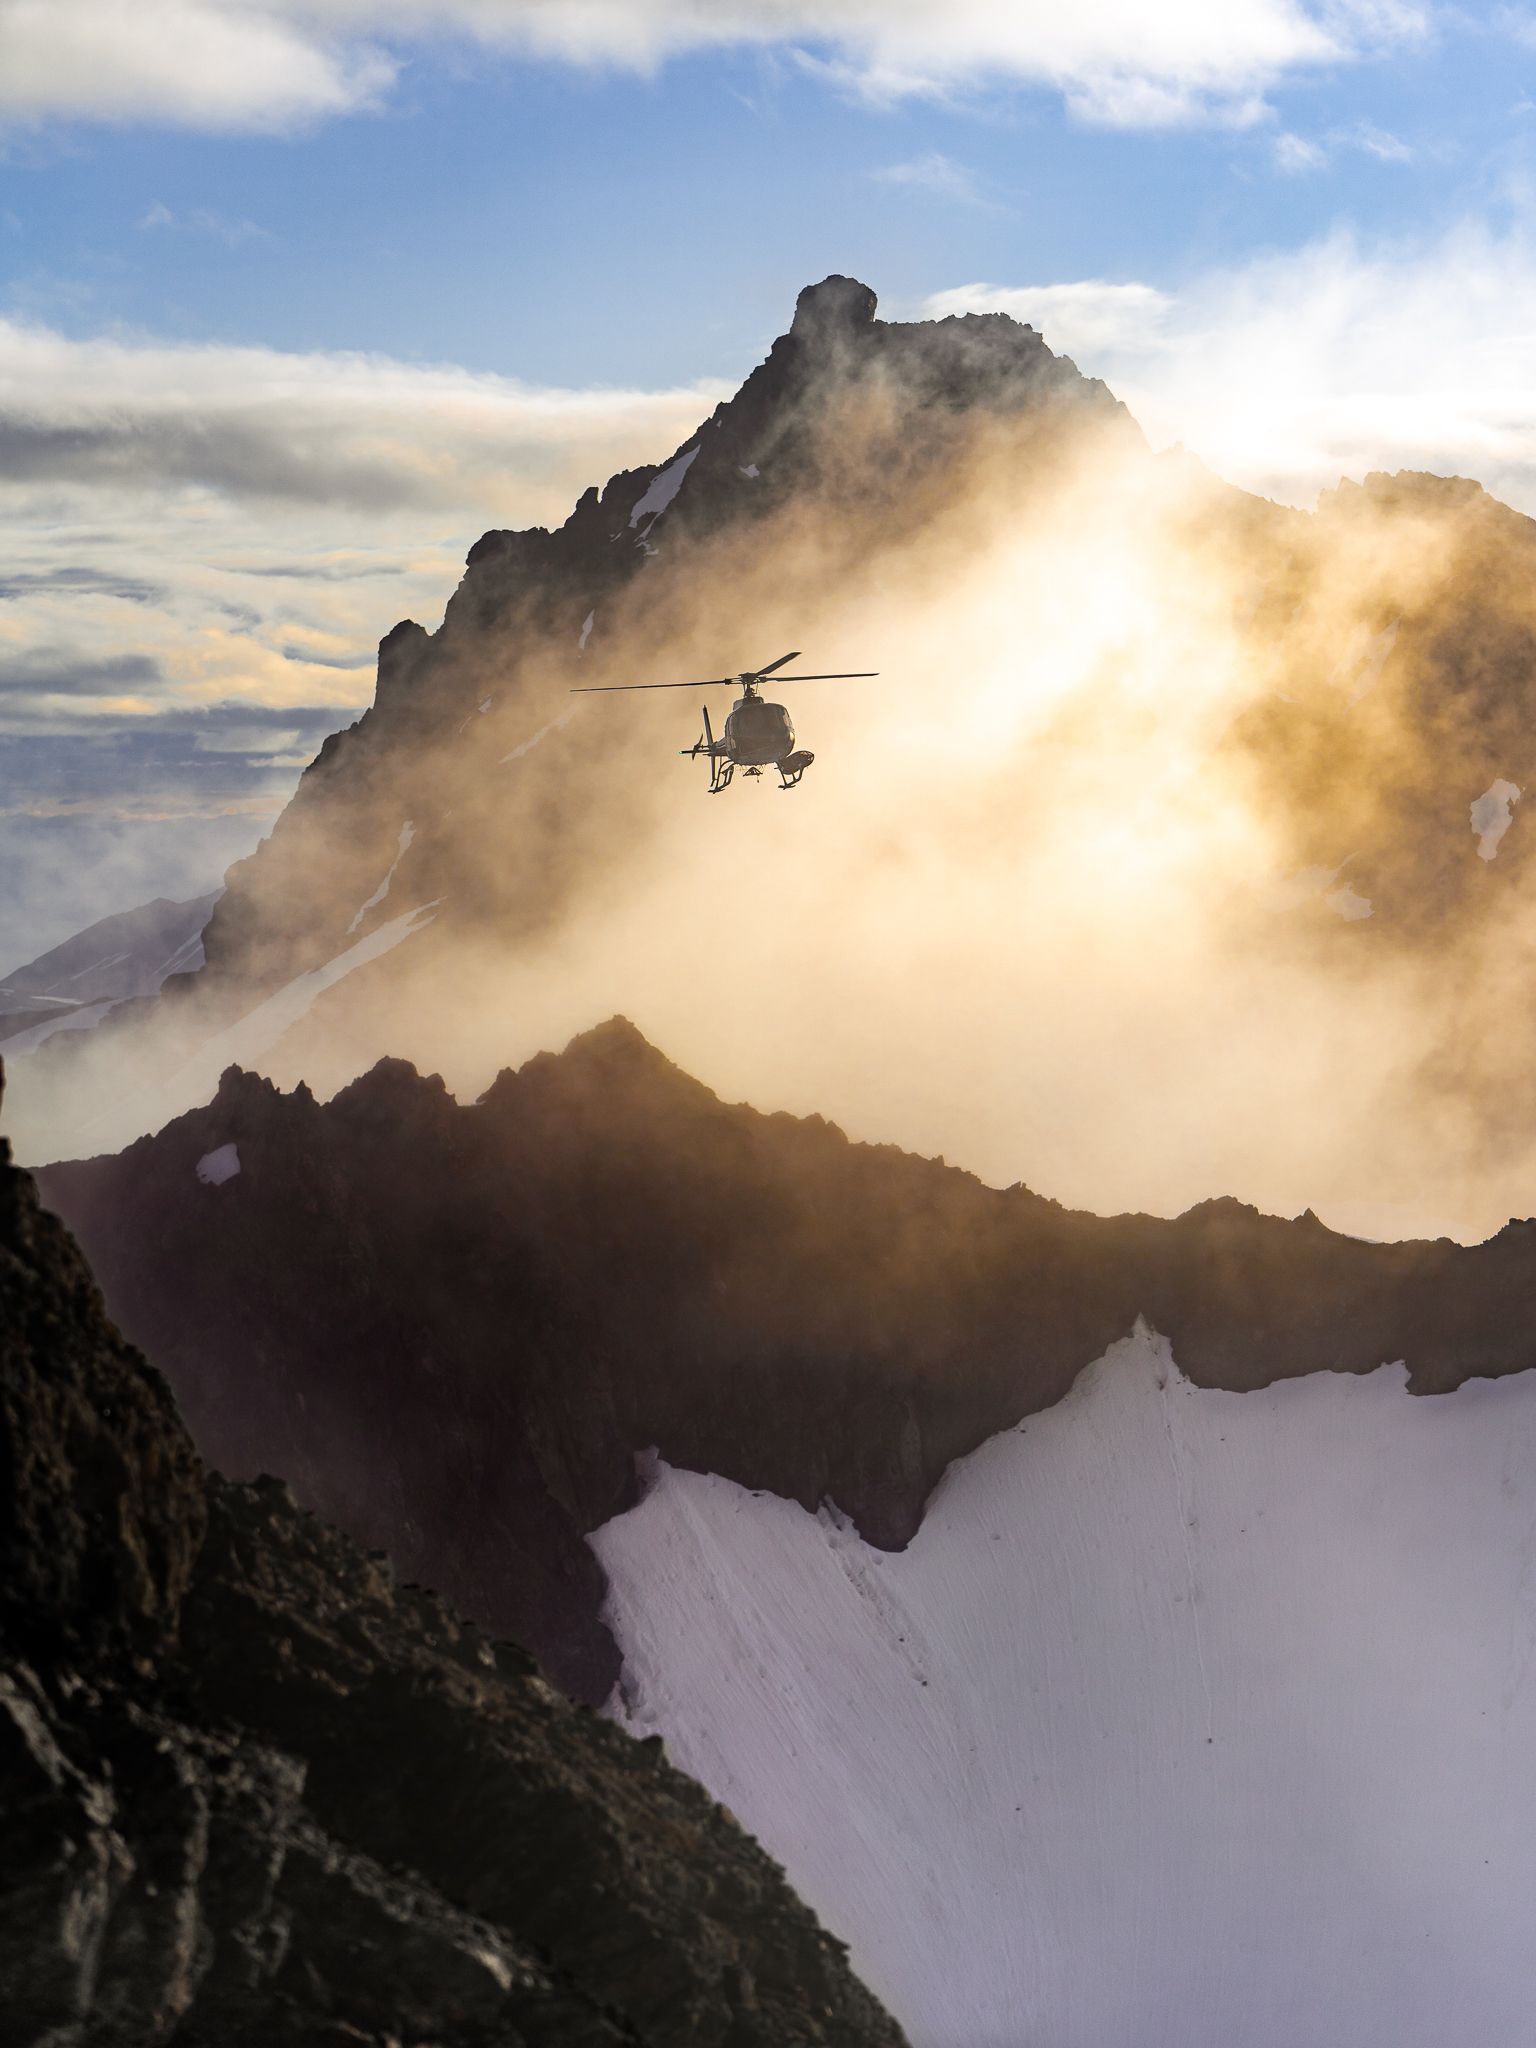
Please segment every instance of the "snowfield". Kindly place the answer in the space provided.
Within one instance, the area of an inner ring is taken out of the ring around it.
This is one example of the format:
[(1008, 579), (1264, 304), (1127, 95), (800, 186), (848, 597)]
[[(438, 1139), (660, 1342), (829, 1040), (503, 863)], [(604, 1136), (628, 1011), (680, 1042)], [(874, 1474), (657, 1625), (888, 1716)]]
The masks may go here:
[(1141, 1328), (1082, 1375), (1068, 1399), (951, 1466), (905, 1554), (872, 1551), (834, 1509), (812, 1518), (794, 1504), (657, 1462), (643, 1501), (591, 1539), (611, 1581), (609, 1616), (626, 1664), (611, 1710), (637, 1733), (662, 1732), (672, 1760), (695, 1774), (766, 1844), (921, 2048), (1437, 2048), (1449, 2043), (1536, 2043), (1530, 1985), (1536, 1856), (1536, 1374), (1469, 1384), (1449, 1397), (1410, 1397), (1400, 1364), (1358, 1378), (1324, 1373), (1247, 1395), (1196, 1389), (1180, 1377), (1165, 1341)]

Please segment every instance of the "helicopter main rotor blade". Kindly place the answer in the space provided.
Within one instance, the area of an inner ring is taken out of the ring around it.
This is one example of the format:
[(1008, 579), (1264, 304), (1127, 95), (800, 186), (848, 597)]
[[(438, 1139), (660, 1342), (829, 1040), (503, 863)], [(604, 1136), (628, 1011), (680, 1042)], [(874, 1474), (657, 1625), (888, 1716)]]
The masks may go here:
[(572, 686), (571, 694), (663, 689), (723, 687), (735, 684), (738, 679), (734, 676), (688, 682), (598, 686)]
[[(755, 683), (782, 669), (783, 664), (796, 658), (796, 654), (792, 652), (781, 657), (767, 668), (724, 677), (685, 682), (595, 686), (571, 686), (571, 694), (607, 693), (684, 688), (734, 687), (742, 682)], [(874, 676), (881, 672), (830, 672), (825, 674), (803, 675), (781, 675), (778, 680), (794, 682), (809, 680), (856, 679)]]
[(786, 664), (798, 657), (799, 650), (785, 654), (766, 666), (755, 671), (749, 672), (752, 680), (760, 679), (774, 673)]

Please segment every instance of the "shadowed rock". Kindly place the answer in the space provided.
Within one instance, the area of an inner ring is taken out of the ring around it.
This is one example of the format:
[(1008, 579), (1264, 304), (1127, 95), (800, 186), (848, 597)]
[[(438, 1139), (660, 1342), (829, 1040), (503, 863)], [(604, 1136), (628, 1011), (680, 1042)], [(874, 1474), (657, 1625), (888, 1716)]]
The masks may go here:
[(491, 1641), (423, 1591), (397, 1587), (387, 1563), (301, 1510), (277, 1481), (236, 1486), (203, 1474), (165, 1386), (108, 1322), (82, 1258), (26, 1178), (0, 1157), (0, 1811), (0, 2033), (8, 2047), (312, 2048), (326, 2042), (399, 2048), (790, 2043), (900, 2048), (900, 2037), (762, 1850), (659, 1752), (562, 1699), (523, 1652)]
[[(636, 1499), (636, 1461), (648, 1452), (816, 1507), (829, 1495), (877, 1545), (904, 1546), (949, 1461), (1064, 1395), (1080, 1370), (1145, 1317), (1167, 1336), (1192, 1381), (1242, 1390), (1321, 1370), (1361, 1372), (1404, 1358), (1418, 1393), (1536, 1365), (1536, 1224), (1514, 1223), (1485, 1245), (1368, 1243), (1229, 1201), (1205, 1202), (1178, 1219), (1094, 1216), (889, 1148), (853, 1144), (828, 1123), (726, 1106), (617, 1019), (497, 1080), (474, 1107), (402, 1061), (384, 1061), (326, 1105), (232, 1069), (212, 1103), (116, 1157), (45, 1170), (44, 1187), (83, 1236), (124, 1325), (163, 1361), (202, 1450), (232, 1474), (280, 1470), (298, 1492), (490, 1626), (529, 1643), (572, 1693), (597, 1702), (617, 1682), (618, 1660), (601, 1618), (605, 1584), (583, 1536)], [(198, 1159), (237, 1141), (243, 1171), (216, 1189), (198, 1179)]]

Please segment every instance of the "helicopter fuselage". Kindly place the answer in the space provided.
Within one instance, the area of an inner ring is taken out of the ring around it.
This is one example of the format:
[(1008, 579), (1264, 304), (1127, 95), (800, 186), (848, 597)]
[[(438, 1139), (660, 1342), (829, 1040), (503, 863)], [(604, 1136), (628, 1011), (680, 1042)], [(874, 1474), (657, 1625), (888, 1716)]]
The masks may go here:
[(775, 765), (795, 750), (795, 731), (786, 706), (766, 701), (750, 691), (735, 701), (715, 750), (743, 768), (759, 768)]

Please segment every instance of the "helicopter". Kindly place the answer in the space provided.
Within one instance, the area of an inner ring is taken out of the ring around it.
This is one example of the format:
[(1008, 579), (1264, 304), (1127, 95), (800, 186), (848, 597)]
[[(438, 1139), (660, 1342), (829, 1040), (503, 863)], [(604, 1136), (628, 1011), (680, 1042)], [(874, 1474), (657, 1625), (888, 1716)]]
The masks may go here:
[[(759, 692), (762, 682), (799, 656), (793, 651), (756, 670), (697, 682), (588, 686), (576, 686), (572, 694), (658, 689), (736, 687), (741, 691), (727, 717), (721, 737), (714, 736), (707, 704), (703, 708), (703, 736), (689, 748), (678, 750), (683, 758), (705, 757), (710, 773), (709, 793), (717, 794), (729, 786), (738, 767), (747, 777), (761, 777), (766, 766), (778, 768), (781, 789), (794, 789), (815, 757), (809, 750), (796, 749), (794, 728), (785, 705), (766, 701)], [(880, 672), (834, 672), (826, 674), (781, 677), (785, 681), (862, 679)]]

